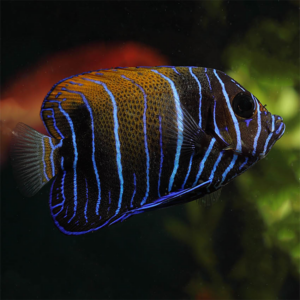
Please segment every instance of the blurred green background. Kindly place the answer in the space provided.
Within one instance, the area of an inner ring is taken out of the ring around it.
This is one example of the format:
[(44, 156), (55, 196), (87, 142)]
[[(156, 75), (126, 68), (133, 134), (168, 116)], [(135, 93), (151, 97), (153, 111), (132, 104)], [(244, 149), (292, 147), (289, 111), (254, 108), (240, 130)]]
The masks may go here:
[[(286, 125), (286, 132), (265, 160), (235, 180), (235, 193), (231, 192), (232, 187), (228, 186), (222, 194), (222, 203), (215, 203), (209, 207), (198, 207), (195, 202), (186, 205), (187, 222), (170, 217), (166, 223), (167, 230), (178, 240), (190, 246), (196, 263), (208, 273), (209, 280), (205, 281), (201, 275), (195, 275), (185, 288), (191, 297), (210, 297), (214, 299), (230, 299), (237, 293), (227, 281), (239, 282), (238, 294), (244, 298), (257, 299), (277, 299), (280, 295), (280, 290), (289, 272), (288, 264), (293, 265), (293, 272), (299, 279), (300, 265), (300, 119), (299, 72), (299, 15), (296, 9), (286, 13), (282, 21), (266, 17), (256, 22), (244, 34), (243, 38), (237, 42), (233, 40), (223, 51), (222, 56), (228, 74), (252, 92), (263, 104), (267, 104), (268, 110), (282, 116)], [(226, 276), (222, 276), (217, 268), (220, 249), (215, 249), (215, 241), (209, 237), (217, 233), (229, 203), (232, 209), (241, 210), (243, 230), (239, 232), (240, 244), (243, 253), (230, 267)], [(226, 19), (226, 12), (223, 1), (215, 1), (212, 16)], [(199, 291), (201, 284), (204, 288)]]
[(299, 299), (300, 251), (300, 126), (299, 49), (299, 1), (204, 1), (200, 2), (116, 2), (112, 4), (107, 2), (85, 4), (81, 2), (57, 3), (5, 3), (3, 9), (2, 29), (3, 34), (1, 87), (19, 70), (30, 65), (43, 55), (96, 40), (106, 41), (133, 40), (152, 46), (168, 57), (172, 65), (196, 65), (223, 70), (255, 95), (273, 113), (282, 116), (286, 126), (286, 133), (275, 145), (266, 158), (224, 188), (218, 201), (205, 205), (197, 202), (137, 216), (127, 221), (85, 236), (69, 237), (60, 233), (53, 224), (47, 206), (48, 186), (32, 199), (25, 199), (16, 189), (9, 163), (1, 167), (1, 298), (76, 299), (90, 298), (100, 299)]

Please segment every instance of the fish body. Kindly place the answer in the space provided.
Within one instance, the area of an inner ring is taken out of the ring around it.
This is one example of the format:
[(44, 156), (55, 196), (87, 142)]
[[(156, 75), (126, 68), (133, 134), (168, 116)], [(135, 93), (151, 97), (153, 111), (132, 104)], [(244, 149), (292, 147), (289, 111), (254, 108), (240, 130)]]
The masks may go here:
[(61, 231), (67, 234), (81, 234), (93, 231), (147, 210), (188, 202), (202, 197), (219, 189), (235, 177), (245, 171), (268, 153), (276, 141), (283, 135), (285, 127), (281, 117), (270, 114), (253, 95), (223, 72), (212, 69), (196, 67), (139, 67), (135, 68), (118, 68), (88, 72), (66, 78), (55, 85), (46, 96), (41, 109), (41, 117), (50, 136), (44, 136), (24, 124), (19, 123), (13, 133), (12, 161), (21, 190), (28, 196), (35, 194), (41, 187), (53, 178), (49, 202), (52, 215), (55, 223)]

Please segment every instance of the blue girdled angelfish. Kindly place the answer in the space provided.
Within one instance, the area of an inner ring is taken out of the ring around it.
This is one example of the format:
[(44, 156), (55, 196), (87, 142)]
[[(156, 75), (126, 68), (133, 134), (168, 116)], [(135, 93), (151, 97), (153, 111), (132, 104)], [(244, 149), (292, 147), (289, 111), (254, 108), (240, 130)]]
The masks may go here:
[(63, 233), (76, 235), (90, 232), (151, 209), (165, 207), (191, 201), (218, 190), (258, 161), (266, 156), (274, 144), (284, 134), (285, 126), (280, 116), (273, 115), (249, 92), (226, 74), (217, 70), (197, 67), (140, 67), (136, 68), (119, 68), (82, 73), (65, 79), (55, 84), (44, 100), (41, 110), (41, 117), (51, 137), (43, 135), (24, 124), (19, 123), (13, 132), (12, 162), (21, 190), (26, 196), (31, 196), (38, 192), (52, 178), (52, 184), (49, 203), (52, 216), (56, 225)]

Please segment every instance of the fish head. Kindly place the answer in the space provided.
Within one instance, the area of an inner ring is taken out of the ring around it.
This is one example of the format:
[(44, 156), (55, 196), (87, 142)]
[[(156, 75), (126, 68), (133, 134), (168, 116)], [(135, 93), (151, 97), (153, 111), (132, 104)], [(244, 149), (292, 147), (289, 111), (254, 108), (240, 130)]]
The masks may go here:
[(272, 148), (276, 141), (280, 139), (283, 135), (285, 131), (285, 125), (281, 116), (272, 114), (267, 110), (265, 105), (263, 106), (257, 98), (251, 93), (251, 97), (256, 107), (252, 118), (254, 122), (251, 127), (249, 132), (244, 134), (243, 137), (244, 148), (244, 152), (260, 159), (264, 158)]
[(215, 78), (212, 84), (219, 88), (214, 94), (214, 104), (211, 108), (213, 119), (211, 122), (215, 136), (220, 142), (224, 144), (224, 150), (232, 151), (237, 154), (260, 159), (266, 156), (277, 140), (281, 138), (285, 130), (285, 124), (280, 116), (271, 114), (259, 101), (257, 98), (225, 73), (214, 70)]

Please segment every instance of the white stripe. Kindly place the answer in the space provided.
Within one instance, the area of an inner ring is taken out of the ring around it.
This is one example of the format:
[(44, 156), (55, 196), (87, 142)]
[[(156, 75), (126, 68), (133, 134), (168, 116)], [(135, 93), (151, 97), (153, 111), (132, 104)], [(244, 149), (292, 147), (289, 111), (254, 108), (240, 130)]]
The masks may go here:
[[(253, 149), (252, 155), (254, 156), (256, 153), (257, 144), (259, 136), (260, 136), (261, 128), (261, 117), (260, 106), (257, 102), (257, 116), (258, 128), (257, 133), (254, 140)], [(256, 100), (253, 95), (251, 95), (253, 100), (256, 101)]]
[(198, 85), (199, 89), (199, 127), (202, 128), (202, 123), (201, 110), (202, 96), (201, 89), (201, 85), (198, 79), (194, 73), (192, 71), (192, 67), (189, 67), (189, 70), (191, 74), (196, 81)]
[(216, 142), (216, 139), (214, 138), (212, 138), (210, 142), (209, 146), (200, 164), (198, 174), (197, 172), (196, 178), (193, 184), (193, 187), (197, 184), (201, 174), (204, 168), (205, 164), (206, 161), (213, 147), (215, 142)]
[(275, 119), (273, 114), (272, 117), (272, 125), (271, 132), (274, 132), (275, 128)]
[(231, 115), (235, 129), (237, 137), (237, 141), (236, 152), (241, 153), (242, 151), (241, 139), (241, 135), (240, 131), (239, 124), (231, 106), (231, 104), (223, 82), (218, 75), (215, 69), (213, 71), (219, 82), (222, 88), (222, 91), (225, 98), (228, 109)]
[(179, 161), (181, 149), (183, 141), (183, 126), (182, 128), (183, 120), (183, 113), (181, 107), (178, 93), (174, 84), (174, 82), (164, 75), (160, 73), (156, 70), (150, 70), (158, 74), (168, 81), (170, 84), (172, 89), (175, 102), (176, 111), (177, 115), (177, 122), (178, 130), (177, 141), (177, 145), (175, 157), (174, 166), (170, 179), (169, 183), (168, 192), (170, 192), (172, 188), (175, 176), (177, 172), (179, 165)]

